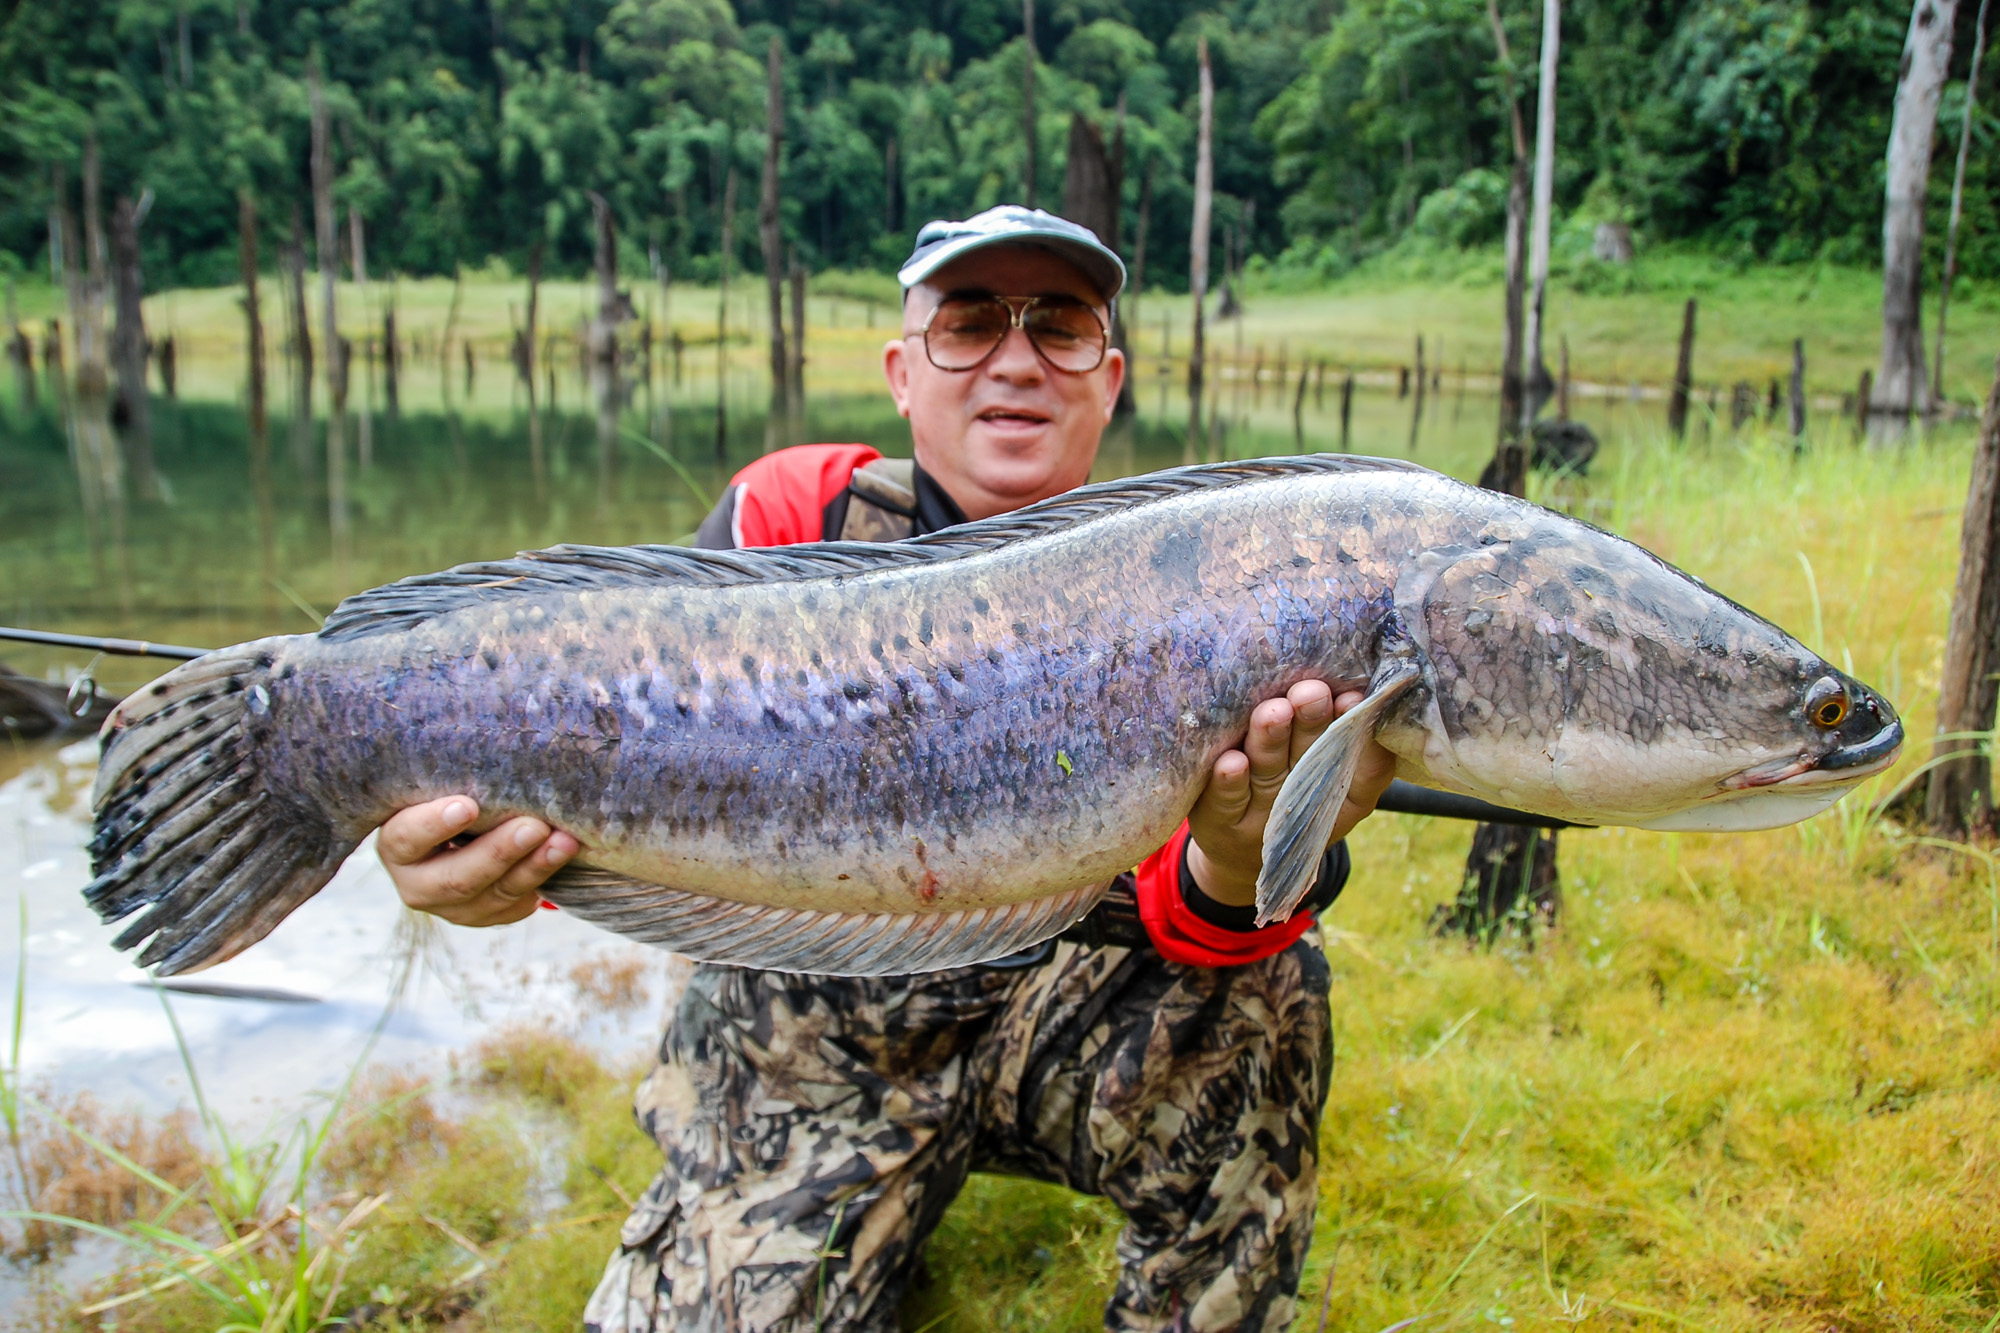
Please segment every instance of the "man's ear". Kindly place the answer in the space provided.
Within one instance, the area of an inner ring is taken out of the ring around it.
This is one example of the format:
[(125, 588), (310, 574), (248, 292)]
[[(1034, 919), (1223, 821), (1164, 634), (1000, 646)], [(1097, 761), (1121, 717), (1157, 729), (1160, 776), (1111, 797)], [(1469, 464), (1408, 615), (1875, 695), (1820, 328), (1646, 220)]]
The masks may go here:
[(1103, 419), (1108, 424), (1115, 413), (1127, 369), (1125, 354), (1122, 349), (1112, 347), (1107, 350), (1104, 365), (1106, 394), (1103, 411)]
[(907, 419), (911, 413), (909, 379), (910, 363), (907, 340), (897, 339), (885, 343), (883, 350), (883, 368), (886, 381), (899, 415)]

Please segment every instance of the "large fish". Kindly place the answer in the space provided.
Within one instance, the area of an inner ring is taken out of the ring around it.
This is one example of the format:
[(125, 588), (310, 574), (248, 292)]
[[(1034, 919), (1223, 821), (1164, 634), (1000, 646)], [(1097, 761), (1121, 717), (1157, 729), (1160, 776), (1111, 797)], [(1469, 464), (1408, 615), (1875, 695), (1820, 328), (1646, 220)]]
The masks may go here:
[(186, 972), (237, 954), (322, 886), (369, 832), (401, 806), (453, 793), (476, 796), (486, 824), (529, 813), (577, 834), (584, 848), (543, 890), (552, 901), (608, 929), (704, 959), (802, 971), (879, 975), (993, 959), (1062, 930), (1176, 827), (1258, 703), (1315, 676), (1368, 694), (1304, 754), (1276, 798), (1257, 899), (1263, 919), (1284, 917), (1308, 889), (1367, 734), (1378, 736), (1409, 780), (1580, 823), (1677, 830), (1763, 828), (1808, 817), (1896, 758), (1903, 731), (1890, 705), (1780, 630), (1632, 544), (1568, 517), (1395, 461), (1322, 456), (1186, 468), (1088, 487), (1020, 512), (892, 545), (834, 544), (750, 551), (563, 547), (404, 581), (349, 598), (316, 635), (270, 638), (219, 651), (180, 667), (122, 703), (105, 727), (89, 900), (107, 920), (148, 908), (117, 940), (164, 973)]

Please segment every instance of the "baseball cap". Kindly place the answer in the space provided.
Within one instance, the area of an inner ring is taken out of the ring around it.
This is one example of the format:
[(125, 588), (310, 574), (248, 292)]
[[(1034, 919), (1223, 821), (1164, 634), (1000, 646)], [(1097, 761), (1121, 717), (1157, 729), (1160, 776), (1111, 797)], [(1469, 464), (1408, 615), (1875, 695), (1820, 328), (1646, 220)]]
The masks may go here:
[(1042, 210), (1002, 204), (963, 221), (935, 220), (924, 225), (917, 235), (915, 249), (896, 276), (905, 291), (920, 283), (945, 264), (971, 251), (997, 244), (1023, 244), (1041, 246), (1071, 261), (1097, 285), (1107, 303), (1114, 299), (1126, 281), (1126, 269), (1120, 257), (1087, 228)]

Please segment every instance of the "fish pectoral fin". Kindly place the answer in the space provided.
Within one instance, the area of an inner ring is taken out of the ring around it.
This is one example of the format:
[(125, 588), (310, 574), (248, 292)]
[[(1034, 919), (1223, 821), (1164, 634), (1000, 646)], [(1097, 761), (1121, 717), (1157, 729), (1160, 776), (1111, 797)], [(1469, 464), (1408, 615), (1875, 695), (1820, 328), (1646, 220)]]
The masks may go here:
[(1316, 881), (1322, 857), (1355, 774), (1366, 741), (1372, 737), (1391, 706), (1422, 676), (1415, 662), (1399, 658), (1383, 664), (1363, 701), (1334, 722), (1307, 750), (1288, 775), (1276, 797), (1265, 828), (1262, 867), (1256, 888), (1257, 927), (1289, 918)]
[(552, 875), (542, 886), (541, 895), (582, 919), (620, 935), (707, 962), (789, 972), (864, 976), (909, 974), (977, 964), (1018, 952), (1066, 929), (1096, 905), (1110, 882), (1087, 884), (1048, 897), (995, 906), (936, 912), (838, 912), (733, 901), (651, 883), (598, 867), (572, 864)]

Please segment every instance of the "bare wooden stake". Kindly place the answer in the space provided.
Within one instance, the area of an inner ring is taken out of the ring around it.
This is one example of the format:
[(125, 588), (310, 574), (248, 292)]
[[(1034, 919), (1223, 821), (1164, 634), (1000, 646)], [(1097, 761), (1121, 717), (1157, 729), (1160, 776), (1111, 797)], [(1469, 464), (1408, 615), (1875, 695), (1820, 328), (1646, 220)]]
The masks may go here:
[(1690, 396), (1692, 388), (1692, 367), (1696, 325), (1697, 301), (1690, 297), (1685, 306), (1674, 380), (1669, 401), (1667, 423), (1670, 432), (1679, 439), (1685, 437)]

